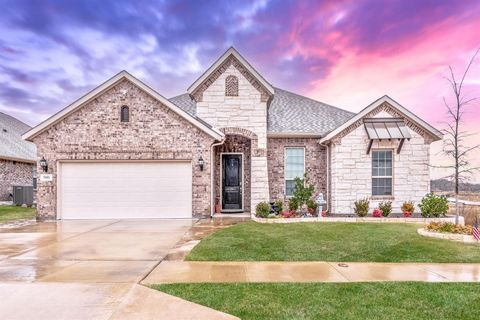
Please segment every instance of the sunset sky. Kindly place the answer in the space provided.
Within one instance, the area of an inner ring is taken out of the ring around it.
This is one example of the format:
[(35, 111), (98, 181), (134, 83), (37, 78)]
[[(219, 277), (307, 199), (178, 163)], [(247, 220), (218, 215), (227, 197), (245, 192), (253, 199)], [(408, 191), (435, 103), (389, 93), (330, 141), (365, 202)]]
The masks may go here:
[[(387, 94), (438, 128), (443, 128), (446, 112), (441, 98), (452, 99), (446, 78), (450, 64), (459, 76), (480, 44), (480, 1), (457, 0), (341, 1), (141, 1), (44, 1), (0, 0), (0, 111), (10, 114), (31, 125), (36, 125), (124, 68), (168, 98), (181, 93), (217, 58), (232, 44), (272, 84), (351, 111), (359, 111), (382, 95)], [(465, 117), (465, 129), (478, 135), (470, 137), (469, 144), (480, 140), (480, 102), (472, 105)], [(465, 90), (467, 97), (480, 97), (480, 56), (467, 78)], [(432, 147), (432, 164), (446, 163), (438, 154), (442, 146), (438, 141)], [(433, 170), (433, 177), (448, 175), (444, 170)], [(471, 160), (480, 166), (480, 151)], [(473, 181), (480, 181), (480, 174)]]

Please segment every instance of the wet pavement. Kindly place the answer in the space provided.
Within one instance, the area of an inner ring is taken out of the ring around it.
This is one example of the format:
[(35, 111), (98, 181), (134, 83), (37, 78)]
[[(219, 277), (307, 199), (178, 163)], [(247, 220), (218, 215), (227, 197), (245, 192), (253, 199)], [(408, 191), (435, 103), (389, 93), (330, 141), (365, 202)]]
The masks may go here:
[(411, 281), (434, 282), (480, 282), (480, 264), (410, 263), (362, 263), (310, 262), (197, 262), (175, 261), (162, 261), (141, 283), (146, 284), (187, 283), (212, 283), (239, 282), (243, 283), (268, 282), (360, 282), (383, 281)]
[[(27, 225), (16, 228), (0, 229), (0, 319), (128, 319), (172, 318), (172, 311), (177, 304), (183, 308), (183, 316), (175, 319), (187, 319), (201, 314), (203, 319), (234, 319), (229, 316), (159, 292), (139, 285), (138, 284), (153, 268), (170, 253), (173, 247), (181, 248), (186, 242), (199, 240), (204, 236), (232, 222), (198, 221), (194, 219), (159, 219), (157, 220), (89, 220), (44, 222)], [(156, 310), (155, 318), (149, 316), (150, 310)], [(154, 306), (170, 305), (162, 309)]]

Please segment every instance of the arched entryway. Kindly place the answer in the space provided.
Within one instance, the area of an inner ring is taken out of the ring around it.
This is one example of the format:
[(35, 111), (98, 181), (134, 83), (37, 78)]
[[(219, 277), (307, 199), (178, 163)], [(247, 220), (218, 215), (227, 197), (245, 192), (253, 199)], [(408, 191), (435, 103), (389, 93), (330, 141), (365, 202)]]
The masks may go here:
[(226, 135), (224, 143), (215, 147), (214, 151), (215, 165), (215, 172), (214, 176), (215, 182), (215, 203), (220, 205), (221, 213), (230, 213), (251, 212), (251, 161), (253, 152), (257, 149), (258, 141), (256, 134), (248, 130), (240, 128), (224, 128), (220, 130)]

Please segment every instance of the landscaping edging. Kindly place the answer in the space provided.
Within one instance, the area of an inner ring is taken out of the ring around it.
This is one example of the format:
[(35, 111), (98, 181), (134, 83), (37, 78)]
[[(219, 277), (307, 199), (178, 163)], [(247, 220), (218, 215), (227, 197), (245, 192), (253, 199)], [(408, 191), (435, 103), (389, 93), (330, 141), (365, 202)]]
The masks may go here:
[(444, 233), (427, 231), (426, 229), (422, 228), (416, 230), (418, 234), (423, 236), (435, 238), (461, 242), (468, 243), (477, 243), (478, 245), (478, 241), (475, 240), (472, 235), (459, 234), (449, 233)]
[[(261, 223), (287, 223), (310, 222), (354, 222), (383, 223), (419, 223), (426, 224), (432, 222), (446, 222), (455, 223), (455, 217), (449, 216), (450, 217), (434, 218), (405, 218), (401, 217), (397, 218), (380, 217), (382, 218), (370, 217), (318, 217), (296, 218), (262, 218), (252, 217), (252, 220)], [(459, 219), (459, 224), (464, 225), (464, 218), (460, 216)]]

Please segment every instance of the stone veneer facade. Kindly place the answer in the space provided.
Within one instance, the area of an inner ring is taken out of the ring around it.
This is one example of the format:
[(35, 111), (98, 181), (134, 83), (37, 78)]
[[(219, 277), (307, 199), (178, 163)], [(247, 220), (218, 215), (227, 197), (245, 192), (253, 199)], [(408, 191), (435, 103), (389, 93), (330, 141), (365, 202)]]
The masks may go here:
[[(330, 212), (337, 214), (354, 214), (354, 201), (363, 198), (370, 198), (370, 211), (377, 207), (379, 202), (383, 200), (392, 200), (393, 212), (401, 212), (400, 208), (404, 201), (410, 200), (418, 204), (422, 197), (430, 190), (429, 159), (430, 144), (433, 139), (417, 125), (407, 119), (406, 123), (412, 136), (411, 141), (406, 140), (400, 153), (397, 155), (398, 140), (373, 141), (372, 150), (384, 149), (393, 150), (393, 197), (372, 197), (372, 153), (366, 154), (369, 139), (362, 122), (354, 125), (338, 137), (334, 138), (331, 147), (330, 161), (331, 181)], [(380, 106), (365, 117), (401, 117), (388, 103)]]
[(318, 139), (310, 138), (268, 138), (268, 165), (269, 187), (271, 200), (276, 200), (281, 199), (287, 202), (289, 201), (285, 196), (285, 178), (284, 174), (285, 152), (285, 148), (290, 147), (305, 147), (305, 171), (308, 175), (310, 181), (315, 187), (314, 195), (316, 196), (321, 192), (326, 199), (327, 178), (327, 174), (326, 170), (327, 166), (326, 148), (322, 146), (318, 143)]
[[(267, 162), (267, 97), (263, 89), (258, 87), (244, 69), (239, 66), (235, 59), (228, 59), (225, 63), (204, 82), (209, 85), (200, 85), (202, 90), (193, 94), (197, 102), (197, 116), (228, 134), (241, 135), (252, 140), (251, 148), (250, 177), (250, 207), (253, 211), (258, 203), (269, 199), (269, 192)], [(238, 96), (227, 96), (225, 85), (227, 76), (234, 76), (238, 78)], [(249, 199), (243, 199), (245, 203)]]
[(250, 204), (251, 196), (251, 141), (249, 138), (238, 135), (227, 135), (225, 142), (221, 145), (215, 147), (215, 198), (220, 201), (221, 197), (221, 176), (220, 172), (221, 168), (221, 153), (242, 153), (243, 157), (243, 171), (244, 173), (242, 181), (243, 185), (243, 212), (251, 212), (251, 202)]
[[(200, 156), (205, 160), (205, 167), (202, 172), (197, 165), (192, 165), (193, 196), (193, 215), (210, 215), (211, 174), (210, 147), (215, 140), (129, 81), (125, 79), (75, 112), (37, 136), (32, 140), (37, 146), (38, 157), (45, 157), (49, 165), (49, 172), (54, 176), (52, 182), (39, 182), (37, 187), (38, 211), (38, 219), (55, 219), (57, 214), (56, 201), (57, 197), (56, 174), (59, 161), (65, 160), (191, 160), (195, 164)], [(120, 122), (120, 109), (124, 104), (130, 107), (130, 122), (124, 123)], [(36, 169), (41, 173), (41, 168)]]
[(33, 172), (34, 164), (22, 162), (0, 159), (0, 201), (6, 201), (11, 200), (10, 195), (13, 192), (12, 185), (33, 186)]

